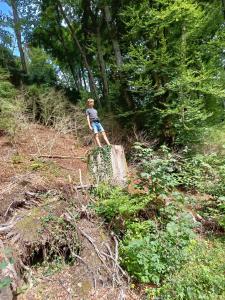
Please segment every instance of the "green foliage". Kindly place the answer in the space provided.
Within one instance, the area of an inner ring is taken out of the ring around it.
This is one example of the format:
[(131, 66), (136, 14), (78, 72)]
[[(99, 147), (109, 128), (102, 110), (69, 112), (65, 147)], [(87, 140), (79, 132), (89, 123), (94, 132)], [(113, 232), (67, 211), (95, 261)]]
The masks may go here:
[(31, 83), (42, 84), (54, 85), (56, 82), (56, 66), (49, 55), (42, 49), (40, 48), (31, 48), (28, 53), (29, 59), (28, 67), (29, 79)]
[[(3, 254), (7, 257), (7, 261), (4, 259), (1, 259), (0, 266), (0, 271), (10, 267), (9, 265), (14, 263), (14, 260), (12, 256), (12, 250), (7, 248), (3, 251), (6, 252)], [(12, 279), (8, 276), (0, 279), (0, 290), (11, 285)], [(2, 254), (1, 257), (2, 258)]]
[(151, 197), (147, 195), (132, 196), (118, 189), (101, 188), (97, 193), (99, 200), (96, 206), (97, 213), (104, 217), (106, 221), (110, 223), (119, 235), (123, 234), (123, 238), (120, 244), (121, 263), (134, 278), (142, 282), (159, 284), (166, 275), (181, 267), (183, 262), (188, 258), (186, 249), (191, 241), (194, 237), (193, 228), (193, 222), (192, 218), (188, 213), (184, 213), (179, 206), (171, 204), (166, 207), (157, 207), (155, 202), (151, 210), (157, 210), (158, 218), (144, 220), (142, 216), (148, 216), (147, 212), (150, 208), (152, 201)]
[(6, 277), (0, 280), (0, 289), (2, 289), (8, 286), (10, 286), (10, 285), (12, 281), (10, 277)]
[(188, 255), (189, 257), (188, 261), (181, 270), (176, 270), (175, 273), (169, 275), (160, 288), (156, 290), (154, 299), (176, 300), (190, 300), (194, 299), (199, 300), (222, 300), (225, 296), (225, 279), (224, 270), (225, 266), (224, 245), (216, 241), (214, 242), (195, 242), (190, 246)]
[[(148, 0), (130, 4), (122, 11), (122, 18), (128, 31), (126, 38), (129, 42), (126, 62), (124, 66), (134, 97), (140, 108), (147, 107), (149, 111), (145, 120), (145, 126), (157, 135), (161, 135), (163, 140), (169, 143), (188, 144), (199, 140), (207, 120), (211, 114), (218, 114), (217, 111), (222, 109), (221, 103), (224, 98), (224, 89), (221, 81), (223, 70), (221, 63), (224, 41), (224, 32), (222, 28), (222, 21), (221, 4), (217, 1), (200, 1), (188, 0), (162, 1), (154, 0), (150, 4)], [(208, 106), (209, 98), (213, 105)]]
[(149, 192), (164, 197), (170, 193), (175, 188), (182, 187), (188, 190), (203, 192), (217, 196), (224, 195), (225, 191), (224, 187), (225, 177), (225, 170), (224, 166), (225, 160), (224, 156), (213, 153), (206, 156), (202, 154), (193, 154), (185, 148), (182, 153), (177, 154), (168, 149), (166, 146), (162, 146), (158, 151), (146, 147), (139, 143), (136, 143), (134, 147), (135, 152), (134, 161), (137, 165), (138, 169), (138, 187), (142, 188), (147, 187)]
[[(121, 238), (120, 247), (121, 264), (135, 280), (145, 283), (153, 283), (164, 289), (164, 282), (176, 282), (172, 275), (182, 273), (191, 256), (195, 265), (202, 258), (202, 253), (197, 256), (198, 247), (199, 243), (193, 230), (195, 226), (199, 227), (198, 223), (193, 221), (193, 217), (190, 211), (190, 207), (206, 220), (214, 223), (216, 228), (224, 228), (225, 221), (224, 216), (224, 156), (213, 154), (207, 156), (191, 153), (187, 148), (177, 153), (173, 152), (165, 146), (161, 146), (157, 151), (138, 143), (134, 145), (133, 162), (137, 167), (135, 184), (140, 194), (132, 195), (117, 188), (111, 188), (107, 186), (97, 188), (96, 195), (99, 200), (96, 204), (96, 211), (105, 219)], [(222, 275), (220, 268), (217, 275), (210, 274), (205, 287), (204, 279), (198, 278), (206, 276), (200, 272), (196, 275), (196, 281), (200, 280), (199, 294), (197, 289), (193, 288), (190, 295), (200, 295), (200, 291), (206, 288), (206, 295), (210, 295), (217, 277), (221, 280)], [(195, 204), (191, 204), (191, 199), (177, 190), (181, 188), (191, 192), (199, 192), (211, 194), (211, 201), (200, 202), (195, 199)], [(189, 279), (191, 284), (191, 277), (181, 286), (185, 290), (182, 295), (186, 295), (185, 285), (189, 286)], [(176, 299), (172, 297), (168, 291), (168, 299)], [(189, 299), (183, 298), (179, 295), (177, 299)], [(198, 299), (214, 299), (202, 297)], [(166, 291), (171, 287), (167, 284)], [(197, 272), (194, 267), (192, 272)], [(163, 296), (167, 297), (167, 291)], [(178, 285), (175, 290), (179, 291)], [(208, 253), (210, 258), (212, 253)]]
[(165, 146), (161, 146), (160, 151), (157, 153), (152, 150), (154, 149), (143, 147), (141, 143), (136, 143), (134, 147), (135, 153), (136, 153), (135, 158), (138, 164), (138, 168), (139, 172), (138, 175), (141, 180), (139, 186), (143, 188), (144, 186), (148, 187), (150, 193), (155, 193), (156, 195), (165, 194), (169, 193), (171, 190), (179, 184), (178, 177), (176, 173), (175, 174), (177, 159), (172, 154), (170, 150)]
[(17, 115), (20, 111), (22, 102), (21, 104), (16, 98), (16, 91), (14, 87), (10, 82), (9, 80), (9, 76), (1, 67), (0, 69), (0, 129), (12, 134), (15, 132), (17, 124)]
[(192, 229), (193, 227), (193, 223), (190, 215), (186, 214), (177, 214), (176, 210), (172, 209), (171, 221), (164, 223), (165, 220), (158, 220), (158, 223), (148, 220), (148, 221), (132, 223), (127, 226), (127, 230), (121, 245), (120, 251), (122, 260), (122, 264), (132, 276), (142, 282), (159, 284), (164, 277), (168, 274), (170, 274), (181, 268), (183, 263), (188, 260), (187, 248), (194, 237)]
[(118, 188), (114, 188), (112, 189), (100, 186), (96, 191), (96, 196), (99, 197), (99, 201), (96, 206), (96, 212), (101, 215), (109, 222), (113, 220), (115, 221), (122, 218), (123, 220), (132, 219), (151, 202), (152, 198), (149, 196), (131, 196), (127, 193)]

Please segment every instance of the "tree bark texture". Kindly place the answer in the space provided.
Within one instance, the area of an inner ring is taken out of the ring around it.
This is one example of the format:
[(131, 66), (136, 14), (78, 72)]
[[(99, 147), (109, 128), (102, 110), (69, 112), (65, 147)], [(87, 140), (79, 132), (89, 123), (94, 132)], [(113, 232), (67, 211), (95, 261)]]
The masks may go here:
[(13, 17), (14, 29), (17, 41), (18, 49), (19, 49), (20, 57), (21, 61), (22, 69), (24, 72), (25, 73), (27, 73), (27, 67), (26, 63), (25, 56), (22, 44), (22, 37), (21, 30), (20, 19), (18, 13), (17, 1), (15, 0), (10, 0), (11, 5), (13, 13)]
[(109, 92), (107, 76), (106, 71), (105, 63), (103, 55), (103, 53), (101, 45), (101, 40), (100, 29), (98, 26), (96, 36), (96, 40), (98, 56), (100, 71), (102, 80), (103, 88), (103, 95), (104, 99), (107, 99), (108, 97)]
[(88, 164), (88, 168), (93, 178), (95, 183), (100, 184), (98, 183), (105, 182), (114, 185), (116, 185), (124, 187), (127, 182), (127, 165), (123, 147), (120, 145), (113, 145), (111, 146), (107, 146), (103, 148), (97, 148), (93, 149), (89, 155)]

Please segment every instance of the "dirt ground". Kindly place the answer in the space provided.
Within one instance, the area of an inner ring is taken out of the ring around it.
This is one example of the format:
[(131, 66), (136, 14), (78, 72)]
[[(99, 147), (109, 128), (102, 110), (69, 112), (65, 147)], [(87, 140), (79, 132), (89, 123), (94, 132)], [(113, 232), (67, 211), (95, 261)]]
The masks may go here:
[(3, 221), (3, 217), (6, 210), (10, 203), (17, 198), (19, 199), (25, 190), (33, 188), (41, 188), (50, 189), (62, 186), (67, 183), (79, 184), (81, 175), (81, 179), (84, 184), (88, 182), (87, 174), (86, 157), (89, 147), (80, 146), (72, 135), (68, 134), (62, 134), (50, 128), (30, 123), (29, 127), (24, 129), (18, 133), (12, 142), (11, 137), (0, 135), (0, 221)]
[[(29, 267), (28, 275), (32, 279), (28, 282), (21, 282), (15, 300), (36, 300), (73, 299), (77, 300), (124, 299), (130, 300), (141, 299), (140, 295), (138, 296), (131, 290), (126, 278), (122, 278), (124, 275), (115, 262), (116, 256), (116, 246), (115, 241), (105, 228), (103, 222), (96, 217), (88, 208), (92, 200), (87, 193), (82, 192), (78, 194), (72, 188), (76, 185), (91, 183), (88, 174), (86, 160), (90, 147), (81, 145), (71, 134), (62, 134), (53, 129), (35, 124), (29, 124), (12, 139), (5, 135), (0, 135), (0, 224), (10, 219), (10, 204), (30, 200), (27, 207), (13, 211), (14, 217), (21, 218), (24, 224), (31, 222), (32, 231), (35, 224), (44, 218), (34, 213), (37, 208), (29, 204), (44, 205), (37, 195), (43, 195), (51, 193), (63, 196), (63, 204), (57, 214), (63, 218), (71, 209), (75, 210), (75, 214), (79, 215), (76, 225), (76, 229), (79, 241), (79, 253), (75, 264), (60, 265), (59, 269), (46, 275), (46, 267), (39, 264)], [(16, 238), (22, 235), (17, 235), (13, 242), (1, 237), (5, 245), (13, 248), (19, 253), (22, 247), (28, 243), (24, 236), (20, 240), (20, 245)], [(44, 217), (48, 219), (50, 214)], [(34, 214), (34, 220), (30, 219)], [(70, 202), (66, 202), (67, 197)]]

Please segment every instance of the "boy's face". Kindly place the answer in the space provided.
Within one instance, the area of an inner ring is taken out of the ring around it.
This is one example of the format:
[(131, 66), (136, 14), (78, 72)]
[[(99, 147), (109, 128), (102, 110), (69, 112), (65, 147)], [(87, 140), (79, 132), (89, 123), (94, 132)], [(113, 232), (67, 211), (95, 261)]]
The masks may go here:
[(89, 101), (88, 104), (89, 107), (93, 107), (94, 105), (94, 101)]

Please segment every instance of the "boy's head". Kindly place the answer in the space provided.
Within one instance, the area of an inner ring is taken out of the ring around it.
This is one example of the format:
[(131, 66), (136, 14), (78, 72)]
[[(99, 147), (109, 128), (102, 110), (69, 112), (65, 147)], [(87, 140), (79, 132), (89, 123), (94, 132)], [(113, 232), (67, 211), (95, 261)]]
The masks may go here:
[(94, 99), (90, 98), (87, 100), (87, 106), (89, 107), (93, 107), (94, 105)]

